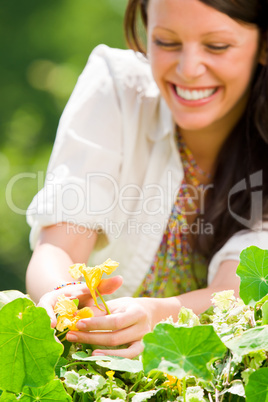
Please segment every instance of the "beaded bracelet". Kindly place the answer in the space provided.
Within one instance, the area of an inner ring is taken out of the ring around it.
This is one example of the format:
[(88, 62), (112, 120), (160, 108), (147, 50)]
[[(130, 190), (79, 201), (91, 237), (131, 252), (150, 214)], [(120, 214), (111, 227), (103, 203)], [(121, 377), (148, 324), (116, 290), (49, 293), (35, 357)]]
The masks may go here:
[(53, 289), (56, 290), (57, 290), (69, 285), (74, 285), (83, 283), (81, 281), (77, 281), (75, 282), (71, 282), (65, 283)]

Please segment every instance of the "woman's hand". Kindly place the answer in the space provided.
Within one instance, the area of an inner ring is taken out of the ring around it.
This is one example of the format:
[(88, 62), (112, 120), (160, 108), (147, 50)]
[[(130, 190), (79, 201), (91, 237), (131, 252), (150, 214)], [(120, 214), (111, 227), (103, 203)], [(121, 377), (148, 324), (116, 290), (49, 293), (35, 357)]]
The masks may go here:
[[(59, 296), (64, 295), (73, 299), (79, 299), (79, 308), (88, 306), (92, 308), (94, 302), (92, 298), (89, 290), (86, 284), (78, 284), (74, 285), (69, 285), (53, 291), (49, 292), (42, 296), (37, 306), (45, 308), (51, 320), (51, 326), (54, 328), (57, 322), (56, 316), (54, 312), (54, 307), (57, 302)], [(122, 284), (123, 280), (121, 276), (115, 276), (108, 279), (102, 279), (98, 288), (99, 291), (102, 295), (114, 293)], [(97, 312), (95, 310), (100, 311), (96, 308), (93, 313)]]
[(114, 347), (126, 344), (125, 348), (117, 349), (95, 349), (92, 354), (95, 355), (114, 355), (123, 357), (132, 358), (138, 355), (142, 352), (143, 348), (141, 340), (145, 334), (153, 330), (155, 324), (154, 315), (155, 308), (153, 299), (145, 298), (130, 298), (126, 297), (112, 300), (107, 303), (112, 315), (104, 315), (100, 310), (93, 308), (95, 316), (91, 318), (80, 320), (76, 325), (79, 331), (72, 331), (68, 332), (66, 338), (72, 342), (78, 342), (109, 347)]

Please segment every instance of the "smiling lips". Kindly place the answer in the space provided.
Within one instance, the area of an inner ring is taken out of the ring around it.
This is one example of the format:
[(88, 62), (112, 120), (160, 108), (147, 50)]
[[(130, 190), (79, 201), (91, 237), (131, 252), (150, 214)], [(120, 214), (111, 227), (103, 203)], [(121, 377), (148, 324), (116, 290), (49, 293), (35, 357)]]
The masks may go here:
[(196, 89), (192, 90), (184, 88), (177, 86), (174, 85), (174, 88), (177, 95), (182, 99), (186, 101), (197, 101), (208, 100), (208, 98), (212, 96), (216, 92), (218, 88), (209, 88), (201, 90)]

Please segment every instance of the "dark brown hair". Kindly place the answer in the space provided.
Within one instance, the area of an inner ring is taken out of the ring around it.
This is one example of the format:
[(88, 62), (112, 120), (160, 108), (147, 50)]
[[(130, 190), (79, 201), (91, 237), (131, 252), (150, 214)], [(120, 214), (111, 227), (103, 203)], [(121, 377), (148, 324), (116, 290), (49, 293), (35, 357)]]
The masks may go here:
[[(195, 240), (195, 248), (210, 260), (216, 251), (220, 249), (233, 234), (242, 229), (248, 229), (241, 222), (233, 217), (234, 213), (243, 218), (249, 220), (252, 215), (252, 195), (254, 190), (262, 191), (263, 201), (263, 220), (268, 216), (268, 76), (268, 0), (198, 0), (203, 3), (216, 9), (241, 22), (257, 25), (260, 32), (261, 44), (266, 50), (266, 61), (258, 64), (252, 81), (249, 99), (245, 110), (241, 118), (226, 140), (218, 156), (215, 167), (214, 186), (207, 192), (205, 202), (204, 215), (198, 219), (203, 218), (205, 223), (210, 223), (214, 230), (213, 235), (203, 234), (198, 234)], [(147, 11), (149, 0), (129, 0), (125, 16), (125, 34), (128, 45), (133, 49), (145, 53), (145, 46), (139, 34), (139, 26), (138, 22), (140, 17), (145, 29), (147, 25)], [(258, 171), (262, 173), (263, 177), (261, 186), (252, 189), (251, 176)], [(230, 190), (239, 182), (246, 183), (243, 190), (235, 194), (229, 199)], [(228, 199), (230, 203), (232, 213), (228, 210)]]

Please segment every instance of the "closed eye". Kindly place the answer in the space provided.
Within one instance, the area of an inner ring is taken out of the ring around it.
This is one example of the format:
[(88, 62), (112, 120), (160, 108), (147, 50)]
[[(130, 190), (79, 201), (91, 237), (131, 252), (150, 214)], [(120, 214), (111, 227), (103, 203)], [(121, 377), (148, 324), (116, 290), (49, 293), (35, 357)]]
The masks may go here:
[(181, 44), (176, 42), (166, 42), (156, 39), (155, 38), (154, 42), (157, 46), (167, 48), (177, 48), (181, 46)]
[(228, 45), (215, 45), (209, 44), (205, 46), (210, 50), (215, 51), (217, 51), (215, 52), (220, 51), (218, 52), (226, 50), (231, 46), (227, 44)]

